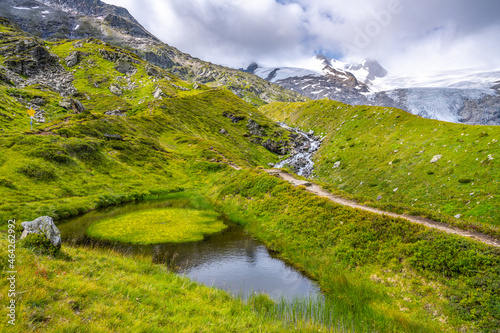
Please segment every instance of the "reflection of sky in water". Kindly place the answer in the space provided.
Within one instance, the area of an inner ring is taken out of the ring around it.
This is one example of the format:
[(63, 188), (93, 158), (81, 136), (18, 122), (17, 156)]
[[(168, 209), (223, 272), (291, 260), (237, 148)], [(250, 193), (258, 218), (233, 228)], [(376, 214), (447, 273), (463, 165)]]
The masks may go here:
[[(207, 285), (224, 289), (235, 295), (240, 295), (247, 297), (253, 292), (265, 292), (277, 300), (281, 298), (290, 299), (296, 297), (320, 296), (320, 292), (318, 287), (306, 277), (280, 260), (272, 257), (263, 244), (253, 239), (239, 228), (231, 226), (228, 230), (218, 235), (208, 237), (202, 242), (179, 244), (165, 244), (146, 246), (111, 244), (96, 244), (104, 247), (111, 248), (126, 254), (143, 254), (151, 257), (154, 263), (167, 264), (171, 267), (175, 267), (178, 272), (194, 280)], [(140, 210), (167, 207), (187, 208), (187, 200), (171, 200), (166, 201), (124, 205), (86, 214), (69, 220), (58, 225), (63, 237), (63, 241), (78, 244), (96, 243), (85, 235), (85, 230), (93, 223), (101, 219)]]
[(200, 265), (181, 270), (181, 272), (192, 279), (208, 285), (227, 290), (236, 295), (242, 294), (246, 297), (253, 292), (267, 292), (273, 299), (300, 297), (314, 296), (319, 292), (318, 288), (299, 273), (286, 265), (280, 260), (270, 257), (268, 252), (263, 245), (257, 245), (252, 252), (241, 250), (229, 255), (218, 255), (205, 262)]

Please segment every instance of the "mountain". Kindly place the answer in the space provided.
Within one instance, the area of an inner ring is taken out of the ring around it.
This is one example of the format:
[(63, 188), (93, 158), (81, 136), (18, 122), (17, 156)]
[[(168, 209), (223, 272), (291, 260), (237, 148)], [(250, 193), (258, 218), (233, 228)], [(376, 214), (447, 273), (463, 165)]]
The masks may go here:
[(361, 63), (347, 63), (321, 56), (317, 56), (315, 70), (285, 67), (281, 68), (274, 67), (264, 67), (254, 63), (243, 70), (251, 72), (265, 79), (314, 99), (328, 98), (352, 105), (366, 105), (396, 107), (417, 115), (427, 118), (459, 123), (493, 125), (500, 125), (500, 72), (488, 72), (469, 70), (452, 71), (427, 74), (422, 74), (418, 77), (412, 76), (400, 76), (392, 75), (375, 60), (365, 60)]
[(0, 6), (0, 17), (4, 17), (20, 26), (25, 31), (45, 39), (76, 39), (95, 38), (130, 50), (149, 62), (163, 68), (179, 77), (192, 83), (202, 84), (214, 87), (226, 87), (241, 98), (256, 105), (260, 105), (274, 101), (303, 101), (307, 99), (301, 95), (265, 81), (254, 75), (203, 61), (180, 51), (175, 48), (164, 43), (150, 33), (129, 13), (127, 9), (107, 4), (99, 0), (3, 0)]
[[(297, 187), (262, 170), (262, 166), (279, 161), (278, 155), (293, 151), (298, 135), (276, 125), (276, 119), (315, 133), (322, 143), (314, 159), (318, 166), (313, 175), (329, 190), (381, 208), (428, 216), (467, 230), (486, 231), (498, 238), (498, 166), (500, 127), (466, 126), (419, 118), (401, 110), (378, 107), (351, 106), (327, 100), (298, 103), (271, 103), (257, 108), (226, 89), (185, 81), (138, 56), (135, 47), (123, 48), (95, 38), (46, 40), (21, 31), (8, 21), (0, 17), (0, 219), (10, 238), (3, 237), (0, 244), (6, 248), (14, 235), (23, 233), (21, 222), (45, 215), (58, 220), (114, 205), (116, 214), (130, 218), (128, 210), (122, 203), (150, 200), (151, 207), (177, 209), (171, 198), (192, 204), (194, 211), (213, 210), (244, 228), (280, 257), (315, 278), (324, 295), (321, 302), (297, 304), (274, 303), (270, 297), (261, 293), (243, 301), (175, 275), (176, 261), (160, 262), (156, 244), (150, 252), (133, 255), (125, 244), (127, 256), (119, 253), (119, 245), (88, 246), (75, 239), (63, 243), (58, 255), (45, 255), (42, 234), (16, 240), (16, 268), (24, 293), (14, 296), (18, 331), (71, 332), (83, 324), (95, 331), (262, 331), (266, 332), (329, 331), (341, 326), (350, 331), (409, 332), (475, 330), (492, 333), (500, 326), (499, 305), (500, 256), (497, 250), (480, 243), (439, 232), (392, 217), (377, 215), (337, 204), (308, 192), (306, 180)], [(134, 222), (152, 222), (202, 232), (177, 222), (178, 213), (162, 220), (139, 217)], [(133, 223), (109, 230), (110, 235), (119, 229), (135, 236), (146, 228)], [(78, 227), (83, 231), (100, 217), (91, 212)], [(31, 130), (27, 109), (35, 109), (35, 120)], [(167, 232), (181, 242), (186, 240), (175, 232)], [(311, 305), (318, 309), (319, 316), (311, 315)], [(190, 244), (194, 252), (201, 252), (195, 242)], [(290, 319), (288, 308), (298, 314)], [(136, 25), (133, 33), (144, 33)]]

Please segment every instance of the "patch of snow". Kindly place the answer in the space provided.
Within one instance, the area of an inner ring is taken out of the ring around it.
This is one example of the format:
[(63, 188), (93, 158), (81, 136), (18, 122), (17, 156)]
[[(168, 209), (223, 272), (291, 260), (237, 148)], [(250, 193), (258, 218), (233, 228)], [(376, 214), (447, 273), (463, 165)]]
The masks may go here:
[(458, 112), (464, 105), (467, 100), (472, 100), (479, 99), (484, 95), (484, 91), (474, 90), (450, 89), (420, 88), (415, 88), (413, 89), (407, 90), (407, 96), (406, 104), (409, 111), (414, 114), (422, 115), (422, 111), (425, 110), (426, 118), (434, 119), (451, 122), (459, 122)]
[(49, 12), (51, 11), (44, 10), (46, 11), (44, 11), (40, 13), (46, 15), (51, 13)]
[(23, 7), (14, 6), (13, 8), (15, 9), (22, 10), (30, 10), (33, 8)]
[(424, 73), (408, 76), (401, 76), (389, 75), (384, 78), (376, 78), (370, 85), (371, 91), (383, 91), (395, 89), (410, 88), (446, 88), (465, 89), (488, 90), (493, 93), (490, 89), (496, 82), (500, 80), (500, 71), (487, 72), (465, 69), (464, 70), (446, 71), (442, 72)]
[(80, 26), (79, 24), (75, 26), (73, 30), (78, 30)]

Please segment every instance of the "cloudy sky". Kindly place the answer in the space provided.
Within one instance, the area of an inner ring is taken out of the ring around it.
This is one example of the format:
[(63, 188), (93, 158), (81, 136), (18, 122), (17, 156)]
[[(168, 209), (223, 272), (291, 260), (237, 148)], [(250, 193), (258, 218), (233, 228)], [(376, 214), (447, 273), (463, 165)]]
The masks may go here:
[(250, 60), (271, 66), (309, 66), (309, 60), (319, 53), (342, 60), (355, 61), (372, 57), (394, 73), (409, 73), (425, 70), (429, 71), (468, 68), (500, 69), (500, 1), (494, 0), (286, 0), (103, 0), (107, 2), (127, 8), (145, 28), (167, 43), (204, 60), (235, 67)]

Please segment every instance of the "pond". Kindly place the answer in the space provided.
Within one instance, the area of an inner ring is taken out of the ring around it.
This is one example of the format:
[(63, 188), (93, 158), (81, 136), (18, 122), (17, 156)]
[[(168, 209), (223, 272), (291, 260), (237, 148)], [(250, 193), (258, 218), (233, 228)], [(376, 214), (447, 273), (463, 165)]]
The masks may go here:
[(167, 200), (128, 204), (91, 212), (84, 215), (61, 221), (58, 226), (63, 237), (63, 242), (78, 245), (97, 246), (111, 248), (124, 254), (140, 254), (151, 257), (154, 263), (169, 265), (174, 271), (195, 281), (229, 291), (236, 296), (241, 296), (246, 299), (255, 292), (265, 292), (274, 300), (291, 300), (297, 298), (312, 298), (321, 297), (320, 290), (314, 282), (288, 264), (272, 255), (264, 244), (254, 239), (240, 228), (226, 219), (221, 218), (229, 227), (222, 233), (207, 237), (203, 241), (179, 244), (139, 245), (129, 245), (98, 241), (87, 236), (85, 232), (90, 225), (99, 220), (133, 212), (149, 209), (159, 209), (169, 207), (190, 209), (188, 199), (173, 199)]

